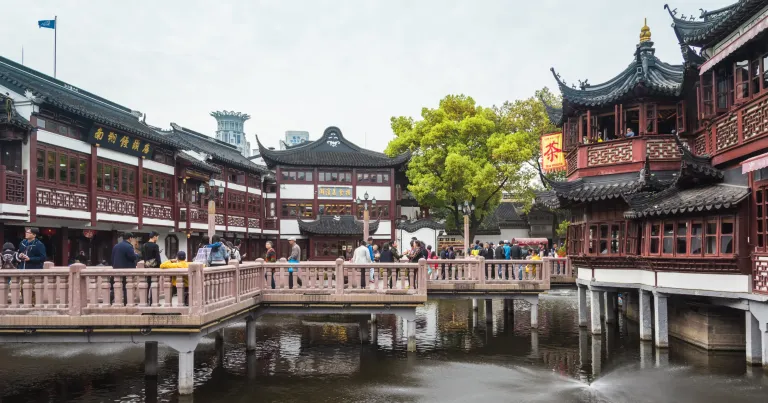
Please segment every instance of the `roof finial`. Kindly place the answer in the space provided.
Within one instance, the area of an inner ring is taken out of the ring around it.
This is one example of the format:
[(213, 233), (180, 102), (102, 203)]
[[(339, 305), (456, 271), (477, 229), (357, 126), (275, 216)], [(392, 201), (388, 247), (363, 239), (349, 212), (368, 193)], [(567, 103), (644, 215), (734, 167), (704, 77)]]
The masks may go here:
[(651, 39), (651, 33), (650, 29), (647, 25), (647, 18), (645, 18), (644, 21), (644, 25), (641, 29), (640, 37), (640, 41), (641, 43), (650, 41)]

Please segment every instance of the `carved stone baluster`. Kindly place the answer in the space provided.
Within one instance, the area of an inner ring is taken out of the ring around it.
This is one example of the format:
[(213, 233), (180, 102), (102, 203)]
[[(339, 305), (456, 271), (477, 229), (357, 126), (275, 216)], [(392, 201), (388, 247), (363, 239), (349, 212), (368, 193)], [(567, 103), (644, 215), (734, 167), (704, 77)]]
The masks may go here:
[(20, 289), (21, 287), (19, 283), (20, 277), (16, 276), (12, 276), (10, 280), (11, 303), (10, 308), (18, 308), (20, 299)]
[(209, 274), (205, 273), (205, 269), (203, 269), (203, 306), (207, 305), (209, 302), (211, 298), (211, 274)]
[(176, 276), (177, 299), (176, 307), (177, 306), (185, 306), (185, 288), (184, 281), (185, 277), (178, 275), (180, 276)]
[(167, 307), (172, 306), (172, 283), (171, 278), (173, 277), (169, 275), (165, 275), (160, 278), (163, 283), (164, 298), (162, 306)]
[(47, 276), (38, 277), (34, 278), (34, 283), (33, 287), (34, 291), (32, 304), (37, 307), (45, 306), (44, 295), (44, 282)]
[(23, 284), (22, 282), (23, 303), (22, 308), (32, 308), (32, 287), (31, 280), (29, 276), (25, 276), (22, 278)]
[(68, 276), (56, 276), (56, 282), (55, 286), (56, 290), (56, 298), (55, 302), (59, 303), (55, 306), (61, 308), (67, 308), (69, 303), (68, 298)]
[(381, 268), (375, 267), (374, 270), (374, 274), (373, 287), (371, 287), (375, 290), (378, 290), (379, 288), (379, 284)]
[(0, 308), (4, 308), (8, 307), (9, 290), (8, 277), (0, 276)]
[(414, 270), (413, 268), (409, 268), (408, 271), (408, 289), (413, 289), (414, 287)]
[(155, 307), (159, 306), (159, 287), (161, 279), (159, 276), (151, 276), (151, 280), (152, 284), (150, 289), (152, 298), (151, 305), (151, 306)]
[[(112, 301), (112, 305), (118, 307), (124, 307), (123, 288), (123, 276), (114, 276), (113, 281), (113, 287), (114, 301)], [(125, 282), (126, 288), (127, 302), (126, 306), (134, 306), (133, 299), (133, 288), (134, 284), (132, 280), (132, 276), (127, 276)]]
[(147, 307), (147, 294), (148, 286), (146, 276), (138, 276), (138, 287), (137, 287), (139, 295), (139, 307)]
[(106, 306), (104, 307), (110, 306), (110, 285), (108, 276), (99, 276), (101, 283), (100, 291), (101, 301), (101, 306)]

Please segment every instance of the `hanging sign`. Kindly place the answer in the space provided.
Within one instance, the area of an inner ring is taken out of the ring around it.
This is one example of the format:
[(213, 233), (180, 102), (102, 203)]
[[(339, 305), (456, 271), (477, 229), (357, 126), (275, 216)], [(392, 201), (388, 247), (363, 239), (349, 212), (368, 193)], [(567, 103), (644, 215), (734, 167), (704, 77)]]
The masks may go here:
[(562, 148), (562, 133), (552, 133), (552, 134), (541, 135), (541, 147), (542, 169), (545, 172), (561, 171), (566, 169), (566, 164)]
[(92, 144), (123, 153), (139, 157), (151, 158), (152, 154), (152, 147), (149, 142), (143, 140), (131, 135), (120, 133), (102, 126), (94, 125), (91, 129), (88, 138), (88, 142)]
[(346, 199), (352, 199), (352, 187), (348, 186), (318, 186), (317, 195), (318, 193), (318, 198)]

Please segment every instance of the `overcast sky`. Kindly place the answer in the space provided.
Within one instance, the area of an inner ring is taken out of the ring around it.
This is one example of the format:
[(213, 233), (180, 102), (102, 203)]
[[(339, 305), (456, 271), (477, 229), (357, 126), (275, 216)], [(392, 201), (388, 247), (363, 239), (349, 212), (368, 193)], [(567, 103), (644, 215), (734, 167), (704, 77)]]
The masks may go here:
[[(346, 137), (360, 145), (381, 152), (392, 137), (389, 117), (403, 115), (418, 117), (423, 106), (434, 107), (446, 94), (465, 93), (486, 106), (531, 96), (541, 86), (557, 87), (548, 68), (554, 66), (568, 83), (587, 78), (593, 84), (605, 81), (625, 68), (632, 59), (644, 17), (648, 18), (658, 57), (669, 63), (681, 63), (681, 55), (663, 1), (592, 0), (570, 1), (437, 0), (327, 1), (192, 1), (106, 1), (0, 0), (0, 55), (20, 62), (23, 46), (25, 66), (53, 75), (53, 30), (37, 28), (37, 20), (58, 18), (58, 79), (146, 114), (148, 123), (168, 129), (171, 121), (213, 136), (216, 122), (208, 112), (226, 109), (251, 114), (245, 126), (248, 138), (255, 148), (254, 134), (268, 145), (276, 146), (286, 130), (306, 130), (316, 139), (328, 125), (338, 126)], [(699, 8), (714, 9), (729, 4), (729, 0), (677, 0), (673, 5), (682, 14), (699, 16)]]

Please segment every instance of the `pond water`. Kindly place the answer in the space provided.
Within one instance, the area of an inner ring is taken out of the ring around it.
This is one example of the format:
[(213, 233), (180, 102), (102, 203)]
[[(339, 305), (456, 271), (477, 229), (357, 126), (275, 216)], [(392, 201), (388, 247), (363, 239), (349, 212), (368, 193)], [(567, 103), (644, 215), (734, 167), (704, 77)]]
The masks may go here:
[(669, 350), (658, 350), (639, 340), (638, 325), (621, 317), (616, 325), (609, 325), (605, 334), (596, 338), (577, 326), (577, 302), (574, 290), (555, 290), (540, 298), (539, 332), (531, 332), (528, 308), (524, 302), (516, 302), (512, 316), (504, 313), (502, 300), (493, 300), (493, 324), (487, 324), (481, 300), (479, 312), (473, 313), (470, 300), (431, 300), (417, 311), (417, 353), (406, 353), (405, 324), (393, 315), (378, 315), (374, 342), (361, 345), (358, 324), (362, 317), (338, 316), (265, 316), (259, 320), (257, 352), (245, 353), (245, 323), (226, 328), (222, 358), (213, 338), (204, 338), (195, 353), (195, 388), (193, 396), (179, 396), (176, 391), (177, 359), (174, 351), (161, 345), (159, 351), (160, 368), (157, 380), (143, 377), (143, 344), (62, 344), (52, 345), (18, 344), (0, 345), (0, 402), (178, 402), (474, 402), (726, 402), (730, 403), (767, 401), (768, 379), (761, 367), (747, 368), (743, 352), (710, 353), (673, 339)]

